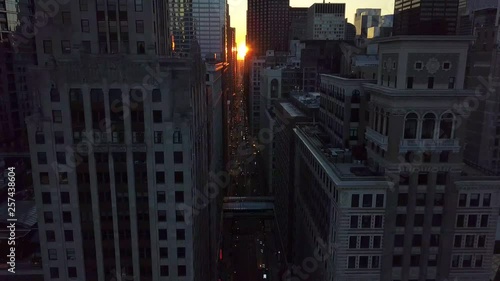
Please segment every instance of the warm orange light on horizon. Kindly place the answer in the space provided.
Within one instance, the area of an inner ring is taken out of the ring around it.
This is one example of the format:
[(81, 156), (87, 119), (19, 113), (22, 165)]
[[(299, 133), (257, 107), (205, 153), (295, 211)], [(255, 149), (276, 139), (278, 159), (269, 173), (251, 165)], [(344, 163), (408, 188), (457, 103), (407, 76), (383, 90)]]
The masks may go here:
[(238, 58), (239, 60), (243, 60), (244, 59), (246, 54), (248, 51), (248, 47), (244, 44), (239, 44), (238, 47)]

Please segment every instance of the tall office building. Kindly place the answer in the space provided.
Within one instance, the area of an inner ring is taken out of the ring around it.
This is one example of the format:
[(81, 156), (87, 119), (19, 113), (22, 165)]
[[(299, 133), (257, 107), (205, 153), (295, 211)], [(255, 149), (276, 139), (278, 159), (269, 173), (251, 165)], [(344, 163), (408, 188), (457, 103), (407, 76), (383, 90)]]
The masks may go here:
[[(193, 0), (192, 3), (193, 11), (192, 16), (194, 23), (195, 38), (198, 42), (200, 46), (202, 58), (207, 58), (219, 60), (225, 60), (226, 53), (225, 36), (225, 30), (230, 27), (226, 25), (227, 9), (226, 0)], [(175, 5), (178, 3), (172, 1), (171, 5)]]
[(17, 24), (32, 17), (33, 13), (34, 5), (33, 1), (17, 1), (12, 3), (8, 1), (0, 1), (0, 73), (2, 74), (0, 78), (0, 152), (13, 153), (28, 152), (28, 144), (25, 124), (23, 120), (32, 113), (33, 107), (33, 99), (31, 94), (27, 90), (26, 72), (29, 67), (37, 64), (34, 40), (29, 35), (23, 27)]
[(365, 37), (367, 36), (367, 32), (370, 27), (374, 27), (379, 26), (380, 19), (381, 15), (381, 9), (357, 9), (355, 15), (354, 21), (355, 21), (354, 25), (356, 26), (356, 35)]
[(308, 10), (307, 26), (306, 35), (308, 40), (344, 40), (345, 28), (345, 4), (327, 3), (329, 4), (319, 4), (315, 3)]
[[(299, 126), (295, 129), (296, 147), (295, 172), (296, 204), (304, 207), (297, 210), (295, 226), (296, 232), (296, 262), (313, 256), (317, 271), (309, 275), (311, 280), (490, 280), (495, 236), (500, 205), (498, 201), (500, 177), (489, 176), (464, 163), (462, 158), (465, 128), (461, 122), (466, 116), (454, 109), (455, 105), (465, 103), (474, 93), (463, 88), (467, 52), (472, 38), (452, 36), (403, 36), (379, 39), (379, 64), (377, 84), (365, 83), (361, 85), (366, 99), (365, 109), (369, 114), (360, 114), (360, 118), (366, 118), (366, 129), (363, 153), (356, 156), (353, 149), (346, 150), (333, 144), (321, 129), (312, 124)], [(320, 115), (339, 114), (339, 101), (352, 99), (356, 92), (345, 83), (337, 78), (322, 83)], [(321, 119), (322, 128), (336, 125)]]
[[(32, 70), (29, 89), (38, 96), (36, 113), (27, 119), (34, 186), (45, 280), (159, 280), (217, 280), (212, 270), (211, 238), (206, 232), (212, 223), (210, 218), (211, 202), (207, 206), (194, 202), (199, 194), (208, 194), (206, 185), (209, 180), (209, 114), (204, 67), (196, 41), (192, 41), (186, 58), (171, 57), (175, 38), (168, 45), (164, 39), (165, 30), (175, 30), (181, 23), (173, 23), (166, 12), (171, 10), (160, 1), (119, 1), (81, 1), (59, 6), (59, 13), (35, 35), (39, 67)], [(183, 51), (182, 42), (176, 41)]]
[(249, 48), (249, 57), (254, 56), (260, 56), (265, 55), (267, 50), (284, 51), (288, 51), (288, 26), (289, 18), (288, 14), (289, 10), (289, 0), (248, 0), (247, 19), (247, 33), (246, 44)]
[(307, 18), (308, 12), (308, 8), (289, 7), (289, 24), (290, 28), (289, 32), (289, 40), (306, 40)]
[(500, 120), (500, 100), (499, 95), (494, 93), (500, 89), (496, 83), (500, 73), (499, 67), (500, 59), (498, 46), (499, 40), (499, 27), (500, 9), (490, 7), (471, 12), (472, 31), (476, 38), (469, 54), (468, 63), (469, 66), (466, 78), (466, 84), (469, 89), (475, 89), (483, 93), (483, 97), (477, 100), (477, 109), (470, 111), (470, 116), (467, 120), (467, 126), (468, 130), (466, 138), (467, 144), (464, 154), (465, 159), (474, 165), (494, 174), (500, 174), (500, 127), (497, 120)]
[(395, 0), (394, 19), (394, 26), (393, 35), (455, 35), (457, 31), (458, 8), (459, 0)]

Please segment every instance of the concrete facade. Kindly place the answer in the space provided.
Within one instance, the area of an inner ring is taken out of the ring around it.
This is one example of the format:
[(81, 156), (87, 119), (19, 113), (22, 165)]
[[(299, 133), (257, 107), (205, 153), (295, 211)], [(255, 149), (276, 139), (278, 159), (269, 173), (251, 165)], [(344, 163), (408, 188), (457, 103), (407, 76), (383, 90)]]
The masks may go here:
[(306, 34), (308, 40), (344, 40), (345, 34), (345, 4), (329, 4), (314, 4), (309, 8), (307, 18), (307, 29)]

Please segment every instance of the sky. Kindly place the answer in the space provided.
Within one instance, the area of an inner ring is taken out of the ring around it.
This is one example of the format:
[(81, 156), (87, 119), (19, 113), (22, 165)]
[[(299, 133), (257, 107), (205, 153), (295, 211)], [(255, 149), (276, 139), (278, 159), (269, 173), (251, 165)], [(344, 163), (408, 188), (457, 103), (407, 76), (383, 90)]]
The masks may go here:
[[(231, 23), (231, 27), (236, 27), (236, 42), (238, 46), (244, 45), (245, 41), (246, 27), (246, 20), (247, 0), (227, 0), (229, 7)], [(354, 23), (354, 15), (357, 8), (378, 8), (382, 9), (382, 15), (388, 14), (392, 14), (394, 9), (394, 0), (356, 0), (330, 1), (326, 0), (325, 3), (346, 3), (346, 16), (350, 23)], [(290, 0), (290, 7), (309, 7), (315, 3), (322, 3), (322, 0)]]

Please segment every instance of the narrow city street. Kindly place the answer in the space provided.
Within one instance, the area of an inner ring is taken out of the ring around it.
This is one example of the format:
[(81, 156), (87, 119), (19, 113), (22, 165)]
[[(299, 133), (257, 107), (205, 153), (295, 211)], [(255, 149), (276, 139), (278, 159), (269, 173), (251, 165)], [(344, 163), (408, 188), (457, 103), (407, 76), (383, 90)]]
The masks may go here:
[[(229, 281), (250, 281), (279, 280), (278, 275), (279, 266), (278, 261), (278, 252), (275, 234), (276, 233), (274, 217), (256, 212), (249, 211), (230, 216), (225, 214), (223, 230), (223, 262), (226, 273), (222, 275)], [(232, 159), (239, 163), (232, 172), (232, 183), (229, 190), (228, 196), (234, 197), (247, 197), (270, 196), (263, 176), (262, 165), (259, 165), (258, 144), (254, 142), (249, 133), (250, 132), (245, 111), (246, 107), (243, 90), (236, 95), (232, 109), (230, 138), (231, 142), (230, 146)]]

